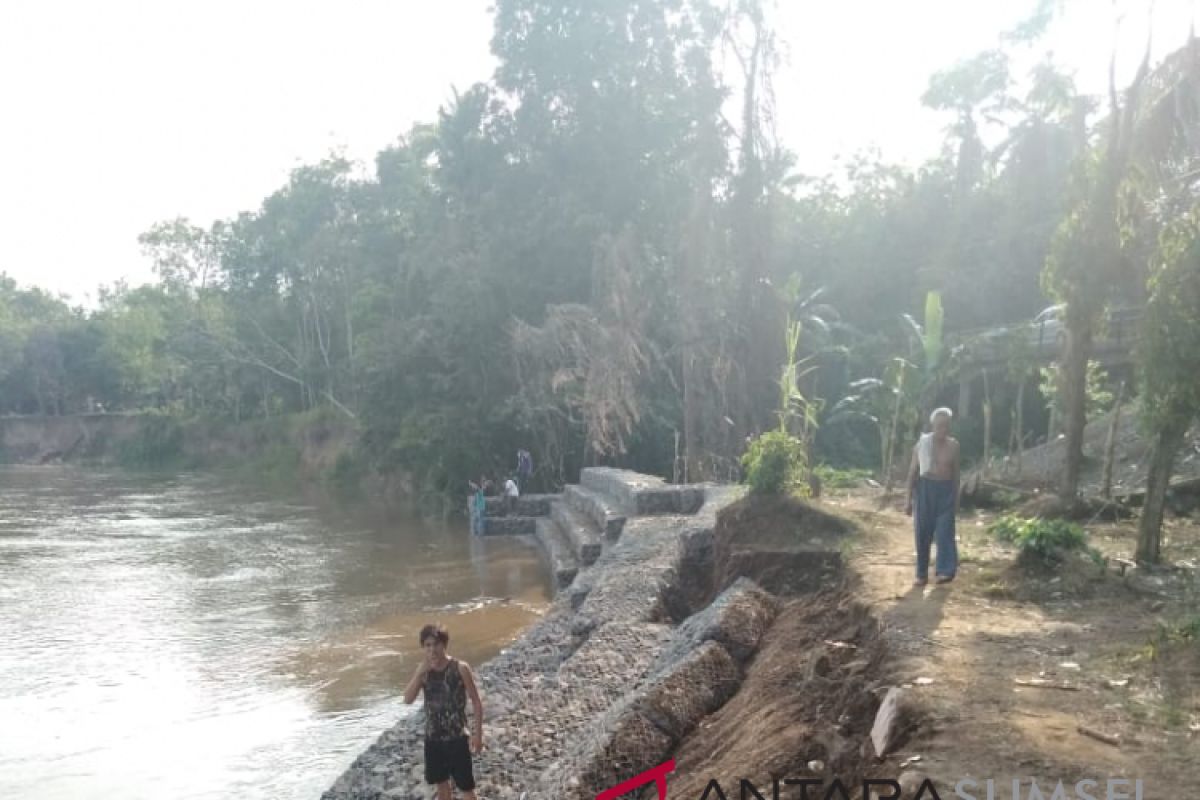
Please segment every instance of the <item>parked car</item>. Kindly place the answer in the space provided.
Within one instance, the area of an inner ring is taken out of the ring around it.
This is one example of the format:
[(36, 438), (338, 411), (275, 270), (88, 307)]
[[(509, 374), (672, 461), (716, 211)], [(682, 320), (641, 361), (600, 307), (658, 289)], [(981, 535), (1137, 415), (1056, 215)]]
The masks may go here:
[(1031, 323), (1030, 342), (1039, 354), (1056, 354), (1062, 352), (1066, 341), (1065, 304), (1058, 304), (1045, 309), (1036, 316)]
[[(968, 349), (976, 359), (991, 360), (1005, 360), (1015, 341), (1027, 343), (1037, 356), (1048, 359), (1057, 358), (1063, 351), (1067, 335), (1064, 304), (1058, 304), (1046, 308), (1029, 321), (960, 335)], [(1118, 307), (1109, 311), (1104, 324), (1093, 342), (1093, 350), (1111, 350), (1128, 349), (1136, 339), (1138, 322), (1141, 316), (1141, 309), (1137, 307)]]
[[(1140, 307), (1124, 306), (1109, 309), (1102, 325), (1093, 339), (1093, 350), (1117, 350), (1130, 348), (1136, 340), (1142, 312)], [(1061, 353), (1065, 345), (1067, 333), (1065, 318), (1065, 305), (1059, 304), (1045, 309), (1034, 318), (1032, 325), (1033, 343), (1039, 353), (1050, 355)]]

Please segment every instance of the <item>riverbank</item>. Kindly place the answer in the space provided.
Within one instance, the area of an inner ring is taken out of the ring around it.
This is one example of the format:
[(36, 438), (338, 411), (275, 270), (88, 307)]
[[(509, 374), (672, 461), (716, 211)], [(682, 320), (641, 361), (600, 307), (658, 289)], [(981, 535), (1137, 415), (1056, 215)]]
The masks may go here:
[[(881, 661), (877, 656), (878, 630), (867, 612), (844, 596), (840, 554), (852, 527), (826, 513), (789, 500), (776, 507), (744, 502), (737, 487), (677, 487), (704, 500), (695, 514), (630, 514), (619, 537), (561, 593), (548, 613), (491, 663), (476, 666), (485, 703), (485, 752), (476, 760), (482, 798), (588, 798), (672, 757), (705, 750), (701, 723), (717, 712), (732, 713), (729, 726), (748, 725), (761, 708), (782, 703), (807, 718), (813, 737), (806, 748), (794, 749), (794, 739), (754, 740), (791, 770), (810, 771), (809, 762), (823, 761), (848, 776), (860, 772), (858, 752), (868, 738), (878, 701), (867, 689)], [(385, 731), (322, 798), (425, 798), (430, 793), (422, 778), (422, 714), (413, 714)], [(843, 665), (854, 672), (834, 703), (782, 699), (779, 682), (763, 676), (798, 666), (810, 679), (830, 681)], [(765, 634), (783, 618), (770, 653), (759, 653)], [(760, 525), (789, 524), (782, 536), (759, 536)], [(609, 471), (632, 487), (646, 477)], [(736, 764), (716, 764), (726, 777)], [(827, 638), (842, 641), (842, 649), (823, 644)]]
[(329, 408), (308, 412), (240, 422), (200, 417), (181, 417), (161, 412), (102, 413), (56, 416), (0, 416), (0, 464), (73, 464), (155, 471), (191, 470), (224, 473), (239, 481), (358, 496), (383, 505), (412, 505), (417, 498), (414, 485), (404, 474), (386, 474), (372, 468), (359, 448), (361, 432), (353, 420)]
[[(927, 778), (945, 796), (963, 777), (1006, 787), (1035, 779), (1049, 797), (1056, 782), (1099, 781), (1143, 779), (1147, 796), (1180, 796), (1190, 785), (1189, 771), (1200, 734), (1200, 634), (1195, 634), (1197, 584), (1195, 523), (1177, 523), (1168, 542), (1177, 567), (1153, 574), (1121, 567), (1135, 536), (1131, 525), (1106, 524), (1093, 530), (1093, 542), (1112, 558), (1107, 572), (1050, 574), (1017, 565), (1015, 551), (986, 535), (986, 512), (960, 518), (961, 572), (950, 586), (912, 587), (911, 520), (896, 508), (879, 506), (877, 492), (835, 492), (813, 506), (793, 499), (742, 498), (736, 489), (704, 487), (704, 502), (697, 514), (633, 516), (619, 539), (561, 593), (549, 612), (499, 657), (481, 668), (487, 750), (476, 760), (482, 798), (585, 799), (672, 758), (671, 798), (739, 797), (743, 778), (768, 797), (776, 780), (858, 783), (865, 778), (898, 781), (907, 800)], [(422, 778), (420, 713), (388, 729), (323, 796), (323, 800), (430, 797)]]

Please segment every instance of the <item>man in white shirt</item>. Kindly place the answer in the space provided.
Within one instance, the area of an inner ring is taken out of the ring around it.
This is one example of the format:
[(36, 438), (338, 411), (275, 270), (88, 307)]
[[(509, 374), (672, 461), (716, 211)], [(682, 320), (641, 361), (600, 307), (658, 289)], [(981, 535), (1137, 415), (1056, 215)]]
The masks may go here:
[(942, 584), (953, 581), (958, 567), (955, 520), (959, 506), (960, 472), (960, 451), (958, 441), (949, 435), (952, 412), (947, 408), (938, 408), (930, 417), (932, 432), (922, 436), (914, 448), (906, 488), (906, 513), (914, 516), (917, 564), (914, 585), (921, 586), (927, 584), (931, 546), (936, 543), (936, 582)]
[(520, 494), (520, 490), (515, 480), (510, 476), (506, 481), (504, 487), (505, 501), (507, 513), (511, 515), (515, 514), (517, 501)]

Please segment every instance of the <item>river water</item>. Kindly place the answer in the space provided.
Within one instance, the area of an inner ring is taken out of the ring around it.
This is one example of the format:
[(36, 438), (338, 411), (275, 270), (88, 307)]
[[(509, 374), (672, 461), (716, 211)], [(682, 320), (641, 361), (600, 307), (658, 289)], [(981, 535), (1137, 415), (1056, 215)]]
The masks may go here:
[(315, 800), (378, 734), (409, 712), (398, 698), (420, 655), (415, 634), (426, 620), (444, 621), (451, 633), (451, 652), (476, 665), (495, 655), (546, 608), (550, 589), (548, 575), (533, 547), (519, 540), (471, 538), (464, 522), (440, 524), (326, 508), (196, 475), (148, 476), (57, 467), (0, 467), (0, 797), (36, 800), (255, 798)]

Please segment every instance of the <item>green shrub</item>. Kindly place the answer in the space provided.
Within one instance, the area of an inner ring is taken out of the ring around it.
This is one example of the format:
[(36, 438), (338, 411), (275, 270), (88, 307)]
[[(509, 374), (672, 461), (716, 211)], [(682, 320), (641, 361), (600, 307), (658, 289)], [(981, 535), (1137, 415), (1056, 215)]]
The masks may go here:
[(1012, 515), (1005, 515), (989, 525), (990, 532), (1000, 540), (1016, 545), (1023, 560), (1040, 562), (1044, 564), (1054, 564), (1062, 561), (1068, 553), (1083, 551), (1095, 560), (1100, 554), (1088, 546), (1087, 535), (1081, 526), (1064, 520), (1035, 518), (1027, 519)]
[(744, 479), (753, 494), (776, 495), (786, 493), (799, 483), (805, 464), (805, 455), (803, 447), (799, 440), (783, 431), (776, 430), (762, 434), (754, 439), (742, 459)]

